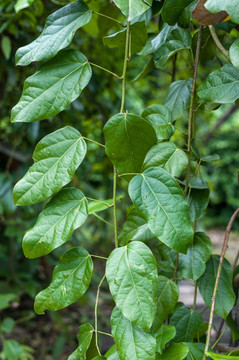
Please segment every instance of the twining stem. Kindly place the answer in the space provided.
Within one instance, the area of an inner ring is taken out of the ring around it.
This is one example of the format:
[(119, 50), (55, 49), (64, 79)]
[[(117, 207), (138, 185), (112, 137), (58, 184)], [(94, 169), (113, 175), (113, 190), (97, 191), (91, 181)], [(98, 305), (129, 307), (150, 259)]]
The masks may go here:
[(215, 305), (219, 282), (221, 272), (223, 263), (223, 261), (226, 251), (228, 247), (229, 237), (232, 226), (236, 218), (239, 213), (239, 207), (234, 213), (231, 218), (227, 226), (224, 238), (219, 264), (217, 272), (215, 284), (212, 299), (211, 309), (210, 312), (208, 329), (206, 343), (203, 359), (204, 360), (207, 358), (207, 353), (209, 348), (211, 335), (213, 321)]
[(89, 62), (89, 64), (102, 70), (112, 75), (118, 79), (118, 80), (122, 80), (122, 77), (111, 71), (101, 66), (91, 62)]
[(125, 25), (121, 22), (118, 20), (104, 14), (94, 11), (92, 13), (97, 15), (108, 19), (117, 23), (122, 27), (125, 27)]
[[(187, 146), (188, 158), (188, 163), (186, 180), (184, 194), (186, 195), (187, 193), (190, 176), (191, 158), (191, 149), (192, 131), (194, 120), (194, 103), (196, 87), (196, 83), (198, 68), (199, 59), (201, 43), (202, 35), (202, 31), (203, 27), (201, 25), (198, 33), (198, 37), (196, 51), (194, 65), (194, 69), (193, 80), (191, 96), (190, 102), (190, 106), (188, 124), (188, 142)], [(194, 124), (194, 128), (195, 130), (195, 126)]]
[[(122, 94), (121, 101), (120, 112), (124, 111), (125, 102), (126, 84), (126, 78), (127, 66), (129, 58), (130, 40), (130, 24), (128, 21), (127, 23), (126, 39), (125, 48), (125, 52), (123, 68), (122, 79)], [(114, 227), (115, 247), (116, 248), (118, 248), (118, 239), (117, 220), (117, 216), (116, 199), (117, 193), (116, 195), (117, 189), (117, 172), (115, 168), (114, 167), (113, 188), (113, 207)]]
[(98, 343), (98, 306), (100, 291), (100, 289), (105, 279), (106, 276), (105, 273), (101, 280), (98, 286), (97, 290), (95, 306), (95, 343), (97, 350), (99, 354), (100, 357), (101, 355), (101, 354)]
[(211, 25), (210, 24), (209, 29), (210, 31), (213, 39), (215, 43), (215, 44), (220, 51), (229, 62), (231, 62), (230, 58), (229, 53), (223, 46), (220, 41), (218, 37), (214, 27)]

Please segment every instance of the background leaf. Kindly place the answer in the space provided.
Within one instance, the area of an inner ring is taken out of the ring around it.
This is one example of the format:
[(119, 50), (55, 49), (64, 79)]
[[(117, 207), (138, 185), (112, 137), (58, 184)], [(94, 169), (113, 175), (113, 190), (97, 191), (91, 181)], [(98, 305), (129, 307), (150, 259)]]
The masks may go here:
[(195, 189), (191, 188), (191, 191), (189, 197), (188, 203), (189, 207), (190, 217), (192, 222), (199, 218), (203, 213), (206, 210), (209, 200), (210, 189)]
[(192, 88), (192, 79), (190, 78), (191, 79), (175, 81), (171, 84), (168, 92), (165, 99), (165, 106), (171, 111), (173, 120), (177, 119), (182, 113), (185, 110), (189, 107)]
[(25, 235), (23, 239), (23, 248), (25, 256), (29, 258), (34, 258), (46, 255), (56, 248), (60, 246), (70, 238), (74, 230), (81, 226), (86, 220), (88, 215), (87, 212), (87, 201), (84, 195), (80, 190), (73, 188), (67, 188), (62, 190), (50, 200), (50, 201), (39, 216), (35, 225)]
[(60, 52), (56, 57), (41, 65), (35, 74), (26, 79), (24, 86), (22, 95), (17, 105), (12, 109), (11, 118), (11, 122), (31, 122), (46, 119), (56, 115), (61, 111), (66, 109), (70, 104), (73, 101), (80, 95), (82, 91), (87, 85), (91, 79), (92, 71), (87, 59), (83, 54), (76, 50), (68, 49)]
[(162, 355), (158, 354), (156, 356), (156, 360), (173, 360), (171, 359), (178, 360), (184, 360), (188, 352), (188, 348), (186, 345), (182, 344), (176, 344), (172, 343), (174, 344), (170, 344), (164, 351)]
[(113, 250), (108, 259), (106, 265), (106, 275), (109, 285), (111, 293), (115, 301), (117, 306), (120, 310), (132, 323), (148, 332), (154, 320), (157, 305), (158, 283), (158, 278), (156, 261), (150, 249), (142, 242), (135, 241), (123, 247)]
[(38, 144), (35, 149), (33, 156), (35, 163), (30, 168), (23, 178), (15, 185), (13, 192), (13, 196), (15, 204), (20, 205), (24, 205), (33, 204), (44, 200), (60, 190), (65, 185), (71, 181), (76, 170), (83, 160), (86, 153), (86, 144), (80, 133), (74, 128), (67, 126), (52, 133), (44, 137)]
[(129, 184), (129, 194), (138, 212), (144, 217), (148, 224), (149, 228), (156, 237), (168, 246), (176, 251), (186, 253), (187, 248), (192, 241), (193, 232), (189, 217), (189, 211), (181, 189), (173, 177), (163, 169), (151, 167), (143, 172), (143, 173), (134, 177)]
[(77, 247), (70, 250), (63, 254), (58, 264), (54, 269), (52, 282), (48, 287), (37, 295), (35, 299), (34, 308), (37, 314), (43, 314), (46, 309), (53, 311), (58, 310), (70, 305), (79, 299), (86, 291), (88, 289), (92, 274), (93, 268), (93, 263), (89, 254), (85, 249)]

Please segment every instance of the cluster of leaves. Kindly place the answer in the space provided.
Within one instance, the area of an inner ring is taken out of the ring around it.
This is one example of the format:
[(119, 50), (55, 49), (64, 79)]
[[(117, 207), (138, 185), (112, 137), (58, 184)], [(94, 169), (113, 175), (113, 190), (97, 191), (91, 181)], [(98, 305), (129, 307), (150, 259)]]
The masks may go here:
[[(75, 229), (83, 225), (89, 215), (113, 206), (114, 220), (115, 248), (107, 258), (105, 275), (116, 306), (111, 314), (111, 327), (115, 344), (103, 357), (98, 345), (97, 312), (98, 303), (96, 299), (96, 311), (95, 328), (90, 324), (81, 325), (78, 334), (79, 346), (69, 359), (149, 359), (202, 359), (204, 352), (203, 338), (206, 332), (201, 313), (178, 302), (179, 293), (178, 282), (183, 278), (195, 281), (206, 304), (210, 308), (219, 260), (218, 255), (212, 255), (212, 244), (207, 235), (196, 229), (196, 222), (207, 206), (209, 195), (208, 185), (200, 178), (200, 165), (212, 161), (215, 157), (201, 156), (191, 138), (190, 121), (187, 152), (174, 144), (176, 121), (181, 114), (190, 107), (190, 116), (194, 108), (195, 77), (171, 82), (163, 104), (149, 105), (138, 115), (125, 111), (125, 87), (127, 67), (131, 54), (138, 53), (147, 60), (143, 69), (134, 81), (148, 74), (154, 67), (163, 72), (172, 56), (176, 63), (176, 54), (194, 57), (193, 32), (200, 38), (200, 30), (192, 30), (191, 21), (195, 1), (178, 1), (178, 7), (173, 0), (159, 1), (147, 1), (137, 0), (134, 5), (126, 0), (118, 0), (114, 3), (123, 13), (113, 20), (124, 29), (104, 37), (104, 43), (111, 48), (125, 48), (122, 76), (89, 61), (84, 54), (72, 47), (68, 49), (77, 30), (91, 22), (92, 16), (96, 11), (81, 0), (77, 0), (61, 8), (47, 18), (45, 27), (37, 39), (16, 51), (16, 63), (21, 66), (41, 62), (36, 72), (25, 81), (22, 95), (18, 103), (12, 110), (12, 122), (31, 122), (48, 119), (58, 114), (76, 100), (89, 83), (92, 76), (92, 66), (99, 67), (122, 82), (122, 97), (120, 113), (113, 115), (104, 126), (105, 147), (105, 153), (114, 165), (113, 199), (107, 201), (91, 200), (76, 187), (67, 187), (87, 153), (86, 141), (95, 141), (85, 137), (73, 127), (65, 126), (45, 136), (36, 146), (33, 156), (34, 163), (14, 188), (13, 195), (15, 205), (32, 205), (43, 201), (47, 202), (36, 223), (24, 236), (23, 249), (26, 257), (35, 258), (46, 255), (68, 241)], [(73, 247), (63, 254), (54, 270), (52, 283), (37, 295), (35, 301), (35, 312), (42, 315), (45, 310), (57, 310), (66, 307), (79, 299), (89, 287), (93, 270), (92, 255), (83, 247)], [(199, 101), (220, 104), (234, 102), (239, 96), (237, 85), (239, 74), (237, 67), (237, 45), (235, 41), (230, 48), (231, 64), (224, 65), (221, 69), (211, 73), (197, 91)], [(215, 313), (225, 319), (229, 317), (236, 300), (233, 284), (233, 273), (231, 265), (224, 259), (215, 307)], [(119, 235), (117, 230), (116, 203), (116, 180), (122, 178), (129, 182), (128, 193), (133, 205), (128, 209), (126, 221)], [(147, 26), (152, 17), (161, 19), (162, 26), (158, 35), (147, 38)], [(226, 10), (237, 23), (235, 8), (231, 2), (219, 8), (209, 0), (207, 5), (211, 11)], [(212, 359), (220, 358), (218, 354), (209, 353)], [(102, 14), (106, 19), (110, 15)]]

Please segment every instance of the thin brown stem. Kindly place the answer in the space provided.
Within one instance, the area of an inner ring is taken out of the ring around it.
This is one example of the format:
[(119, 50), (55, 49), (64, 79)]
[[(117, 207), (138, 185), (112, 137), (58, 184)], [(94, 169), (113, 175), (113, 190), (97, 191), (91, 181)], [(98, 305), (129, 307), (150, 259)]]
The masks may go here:
[(229, 57), (229, 52), (224, 48), (219, 39), (216, 32), (214, 27), (211, 25), (210, 24), (209, 29), (210, 31), (213, 39), (215, 43), (215, 44), (220, 51), (229, 62), (231, 63), (230, 56)]
[(221, 271), (225, 254), (228, 247), (229, 237), (232, 226), (236, 218), (239, 213), (239, 207), (234, 213), (231, 218), (227, 226), (224, 238), (219, 264), (217, 272), (215, 284), (212, 299), (211, 309), (210, 312), (208, 329), (206, 343), (203, 359), (204, 360), (207, 358), (207, 353), (209, 348), (213, 321), (215, 306), (216, 299), (218, 288)]
[[(199, 59), (201, 43), (202, 35), (202, 31), (203, 27), (201, 25), (198, 33), (198, 37), (196, 51), (194, 65), (194, 69), (193, 80), (191, 96), (190, 105), (189, 115), (188, 124), (188, 142), (187, 146), (188, 158), (188, 163), (186, 180), (184, 194), (186, 195), (187, 193), (190, 176), (191, 158), (191, 149), (192, 131), (194, 120), (194, 101), (195, 97), (196, 85), (197, 76)], [(194, 125), (194, 133), (195, 131), (195, 123)]]
[(98, 343), (98, 306), (100, 291), (102, 285), (105, 279), (106, 276), (105, 273), (101, 280), (98, 286), (97, 290), (95, 306), (95, 343), (97, 350), (99, 354), (100, 357), (101, 355), (101, 354)]

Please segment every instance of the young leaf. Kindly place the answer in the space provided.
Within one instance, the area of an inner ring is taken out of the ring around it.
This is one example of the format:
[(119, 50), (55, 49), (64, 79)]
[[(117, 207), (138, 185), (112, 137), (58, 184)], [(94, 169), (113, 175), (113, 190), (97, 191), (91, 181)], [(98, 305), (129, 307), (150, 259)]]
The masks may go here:
[(123, 246), (129, 243), (129, 241), (141, 241), (146, 242), (155, 238), (154, 234), (150, 231), (146, 222), (142, 216), (134, 209), (132, 209), (129, 213), (127, 217), (127, 219), (118, 237), (119, 243)]
[(198, 96), (206, 101), (223, 104), (224, 103), (232, 103), (239, 98), (239, 70), (235, 68), (230, 64), (225, 64), (221, 69), (211, 73), (208, 77), (205, 83), (200, 86), (198, 90)]
[(3, 36), (1, 42), (1, 48), (4, 56), (6, 60), (10, 60), (9, 59), (11, 55), (12, 49), (11, 41), (9, 37), (7, 36)]
[(14, 8), (16, 12), (17, 13), (22, 10), (28, 7), (36, 1), (37, 0), (17, 0), (16, 4), (15, 4)]
[(35, 162), (24, 176), (15, 186), (13, 192), (13, 196), (15, 204), (20, 205), (27, 205), (36, 203), (44, 200), (60, 190), (65, 185), (71, 181), (76, 170), (83, 160), (86, 153), (86, 144), (80, 133), (74, 128), (67, 126), (56, 131), (46, 136), (39, 142), (34, 151), (33, 158)]
[(171, 31), (166, 40), (156, 51), (154, 55), (154, 59), (155, 65), (158, 68), (163, 68), (166, 64), (169, 58), (173, 55), (179, 51), (185, 50), (186, 49), (190, 49), (192, 44), (192, 38), (190, 32), (186, 30), (179, 28)]
[(155, 236), (169, 247), (179, 252), (186, 253), (186, 251), (193, 239), (193, 231), (189, 216), (189, 210), (181, 189), (173, 177), (167, 172), (165, 170), (158, 167), (150, 167), (141, 174), (134, 177), (129, 184), (129, 194), (137, 210), (144, 218), (147, 221), (149, 228)]
[(120, 310), (132, 323), (148, 332), (154, 320), (157, 305), (158, 283), (158, 278), (156, 261), (150, 249), (142, 242), (135, 241), (123, 247), (115, 249), (110, 255), (106, 264), (106, 275), (109, 285), (111, 293), (115, 301), (117, 306)]
[(68, 359), (69, 360), (73, 360), (86, 359), (86, 354), (91, 342), (93, 334), (94, 329), (90, 323), (85, 323), (87, 324), (84, 324), (79, 327), (79, 331), (77, 337), (79, 345), (78, 346), (76, 350), (72, 353)]
[(184, 151), (178, 149), (174, 143), (168, 142), (163, 142), (157, 144), (150, 149), (145, 158), (143, 166), (143, 170), (144, 170), (150, 167), (160, 166), (168, 172), (175, 177), (180, 177), (187, 167), (188, 163), (188, 158)]
[[(148, 36), (146, 27), (145, 22), (135, 22), (131, 27), (131, 54), (135, 54), (139, 52), (144, 46), (147, 40)], [(114, 48), (117, 47), (123, 50), (125, 49), (126, 35), (127, 30), (125, 29), (116, 33), (106, 36), (103, 40), (104, 44), (110, 48)]]
[(206, 9), (212, 12), (212, 13), (216, 13), (222, 10), (224, 10), (230, 15), (233, 22), (238, 23), (239, 23), (239, 4), (237, 0), (208, 0), (205, 4)]
[(208, 357), (209, 355), (211, 359), (216, 360), (239, 360), (239, 356), (233, 356), (232, 354), (232, 356), (224, 354), (218, 354), (210, 352), (207, 352), (206, 354)]
[(126, 173), (134, 173), (140, 171), (144, 158), (148, 151), (157, 141), (155, 132), (150, 122), (141, 117), (132, 114), (120, 113), (110, 118), (110, 119), (106, 124), (104, 128), (105, 142), (106, 146), (105, 150), (107, 155), (113, 163), (119, 174)]
[(162, 355), (158, 354), (156, 356), (156, 360), (184, 360), (188, 353), (188, 347), (184, 344), (179, 344), (181, 343), (173, 344), (175, 343), (171, 344), (164, 350), (164, 351)]
[(235, 40), (237, 41), (234, 41), (229, 50), (229, 55), (232, 63), (235, 68), (239, 69), (239, 40)]
[(123, 315), (117, 307), (115, 307), (112, 313), (111, 318), (111, 322), (112, 332), (117, 348), (119, 356), (121, 360), (155, 360), (156, 345), (156, 341), (154, 337), (146, 333), (142, 330), (133, 324), (125, 317)]
[[(215, 313), (225, 319), (230, 312), (235, 302), (235, 295), (233, 290), (232, 281), (233, 275), (232, 268), (229, 262), (225, 259), (224, 259), (221, 272), (215, 306)], [(203, 275), (199, 278), (198, 283), (199, 290), (207, 306), (211, 307), (213, 293), (220, 257), (217, 255), (212, 255), (208, 261), (206, 265), (206, 270)]]
[(162, 325), (154, 335), (156, 339), (156, 351), (161, 354), (165, 345), (172, 339), (173, 339), (176, 334), (176, 330), (174, 326), (166, 325)]
[(208, 205), (209, 199), (210, 190), (208, 189), (195, 189), (191, 188), (191, 192), (190, 193), (188, 202), (190, 215), (191, 221), (193, 222), (203, 214)]
[(34, 308), (37, 314), (43, 314), (46, 309), (53, 311), (58, 310), (70, 305), (76, 301), (85, 293), (89, 286), (93, 269), (93, 262), (88, 252), (84, 249), (79, 247), (71, 249), (62, 255), (58, 264), (54, 269), (52, 282), (48, 287), (37, 295), (35, 299)]
[(152, 329), (155, 332), (159, 331), (158, 330), (171, 312), (174, 308), (178, 300), (179, 294), (179, 290), (177, 285), (171, 280), (163, 276), (159, 276), (159, 285), (158, 292), (157, 309), (155, 318)]
[(151, 105), (144, 110), (141, 115), (144, 118), (149, 121), (154, 128), (158, 139), (158, 141), (167, 140), (173, 135), (174, 131), (174, 127), (171, 122), (172, 120), (171, 114), (169, 110), (163, 105)]
[(184, 344), (188, 346), (189, 352), (187, 356), (186, 360), (201, 360), (203, 357), (204, 352), (205, 344), (201, 343), (197, 343), (187, 342)]
[(182, 113), (185, 110), (189, 107), (192, 88), (192, 79), (190, 78), (191, 79), (175, 81), (171, 84), (168, 92), (165, 99), (165, 106), (171, 111), (173, 120), (177, 119)]
[(82, 225), (86, 220), (88, 215), (87, 212), (87, 201), (84, 195), (80, 190), (73, 188), (66, 188), (61, 191), (51, 199), (39, 216), (35, 225), (25, 235), (23, 239), (23, 250), (26, 257), (30, 258), (34, 258), (46, 255), (56, 248), (60, 246), (70, 238), (74, 230)]
[(186, 7), (194, 1), (195, 0), (166, 0), (164, 3), (162, 10), (162, 15), (163, 21), (169, 24), (170, 25), (175, 25), (177, 22), (179, 18), (183, 13)]
[(68, 107), (72, 101), (76, 99), (87, 85), (91, 79), (92, 71), (87, 59), (83, 54), (76, 50), (69, 49), (67, 50), (62, 50), (56, 57), (41, 65), (35, 74), (29, 77), (25, 82), (22, 95), (16, 106), (12, 109), (11, 118), (11, 122), (31, 122), (49, 118), (57, 114)]
[(174, 338), (174, 342), (192, 342), (198, 330), (203, 324), (203, 320), (201, 314), (191, 309), (186, 308), (183, 304), (174, 314), (173, 314), (170, 320), (170, 325), (171, 325), (175, 326), (176, 330), (176, 335)]
[(50, 15), (47, 19), (43, 30), (40, 36), (35, 40), (26, 46), (19, 48), (16, 54), (16, 65), (27, 65), (34, 61), (48, 60), (56, 55), (60, 50), (65, 48), (71, 43), (76, 30), (89, 22), (92, 14), (87, 5), (82, 0), (78, 0), (70, 4), (69, 4)]
[(201, 232), (195, 232), (193, 243), (189, 247), (186, 255), (182, 254), (179, 254), (179, 271), (183, 277), (196, 281), (204, 272), (206, 268), (206, 263), (210, 256), (212, 252), (212, 244), (210, 239), (205, 233)]
[(153, 0), (134, 0), (134, 2), (133, 2), (130, 0), (115, 0), (114, 2), (116, 5), (128, 19), (129, 21), (142, 14), (149, 9), (152, 4)]

